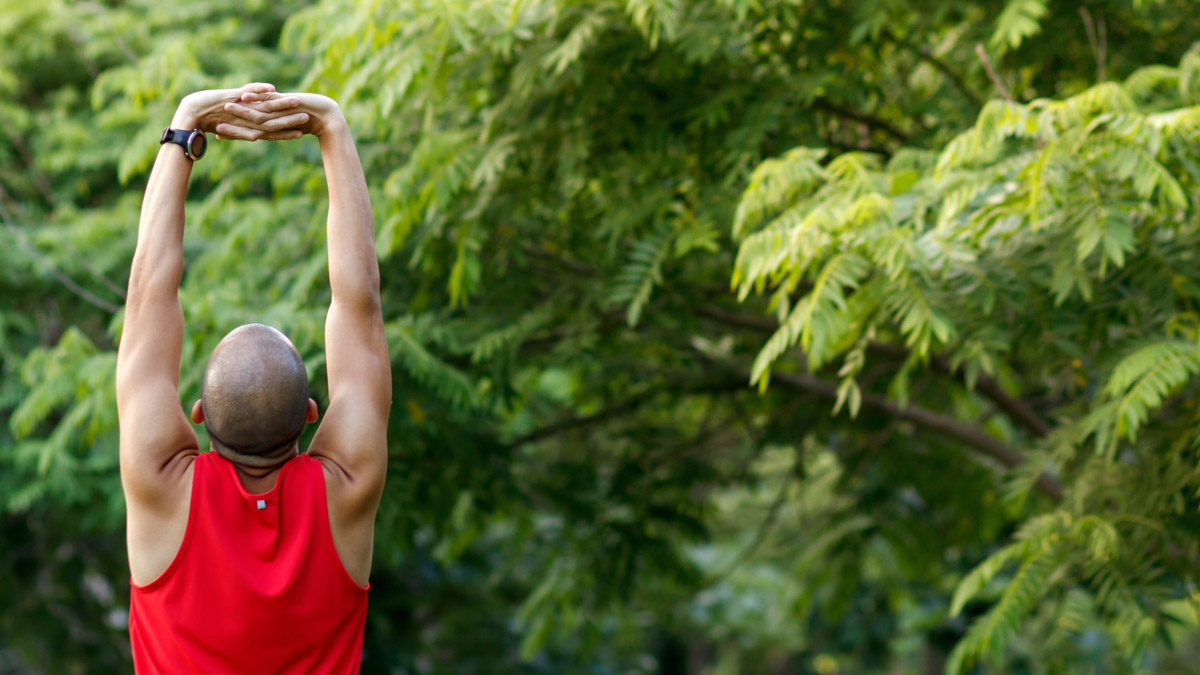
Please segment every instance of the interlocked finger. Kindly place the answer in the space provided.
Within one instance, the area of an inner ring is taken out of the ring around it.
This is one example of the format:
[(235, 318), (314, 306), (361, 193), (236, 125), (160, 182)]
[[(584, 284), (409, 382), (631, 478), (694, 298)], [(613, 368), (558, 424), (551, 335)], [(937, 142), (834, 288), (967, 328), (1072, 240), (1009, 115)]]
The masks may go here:
[(254, 106), (255, 109), (266, 112), (276, 112), (300, 106), (299, 99), (292, 97), (279, 97), (261, 101)]
[(260, 130), (246, 127), (241, 127), (226, 123), (217, 124), (216, 131), (219, 138), (226, 139), (232, 139), (252, 141), (258, 140), (263, 137), (264, 132)]
[(226, 111), (243, 118), (251, 122), (261, 125), (271, 119), (271, 114), (259, 110), (236, 103), (226, 103), (224, 107)]
[(251, 141), (260, 140), (275, 141), (296, 139), (303, 136), (303, 132), (296, 129), (288, 129), (266, 132), (251, 128), (222, 123), (217, 126), (218, 133), (217, 138), (223, 140), (246, 140)]
[(293, 127), (303, 124), (308, 121), (308, 115), (305, 113), (297, 113), (268, 120), (261, 125), (264, 130), (272, 131), (276, 131)]
[(293, 129), (264, 133), (260, 138), (260, 140), (274, 141), (285, 140), (291, 140), (301, 138), (304, 134), (300, 130)]

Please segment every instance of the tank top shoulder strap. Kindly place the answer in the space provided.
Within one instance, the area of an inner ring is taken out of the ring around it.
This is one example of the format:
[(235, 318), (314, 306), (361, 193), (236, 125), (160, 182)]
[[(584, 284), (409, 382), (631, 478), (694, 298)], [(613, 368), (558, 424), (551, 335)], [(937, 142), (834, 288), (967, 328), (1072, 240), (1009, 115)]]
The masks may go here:
[(302, 453), (287, 463), (284, 468), (288, 473), (285, 478), (281, 470), (280, 481), (285, 481), (291, 507), (304, 512), (311, 521), (310, 525), (315, 528), (314, 532), (329, 531), (324, 470), (320, 462), (308, 455)]

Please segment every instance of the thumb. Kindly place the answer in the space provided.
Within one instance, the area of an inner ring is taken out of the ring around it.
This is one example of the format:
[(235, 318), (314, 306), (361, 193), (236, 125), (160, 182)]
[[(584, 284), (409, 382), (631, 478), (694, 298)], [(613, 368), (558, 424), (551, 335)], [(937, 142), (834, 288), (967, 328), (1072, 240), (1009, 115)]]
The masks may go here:
[(239, 100), (243, 102), (259, 102), (269, 100), (280, 96), (273, 91), (267, 92), (246, 92), (241, 95)]
[(243, 92), (262, 94), (270, 93), (275, 91), (274, 85), (269, 83), (253, 82), (245, 85), (241, 88)]

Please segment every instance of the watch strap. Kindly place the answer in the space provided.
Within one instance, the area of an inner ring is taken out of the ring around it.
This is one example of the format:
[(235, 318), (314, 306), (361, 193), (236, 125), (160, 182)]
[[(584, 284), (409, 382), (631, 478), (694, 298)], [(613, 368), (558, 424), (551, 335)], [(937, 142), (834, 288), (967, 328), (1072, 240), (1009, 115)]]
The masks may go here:
[(168, 127), (164, 132), (159, 144), (172, 143), (177, 144), (186, 148), (186, 143), (193, 130), (189, 129), (172, 129)]
[(160, 138), (160, 144), (172, 143), (181, 146), (185, 156), (194, 161), (200, 159), (205, 154), (207, 142), (200, 143), (199, 153), (193, 156), (193, 152), (197, 139), (205, 140), (203, 132), (199, 129), (173, 129), (168, 126), (163, 132)]

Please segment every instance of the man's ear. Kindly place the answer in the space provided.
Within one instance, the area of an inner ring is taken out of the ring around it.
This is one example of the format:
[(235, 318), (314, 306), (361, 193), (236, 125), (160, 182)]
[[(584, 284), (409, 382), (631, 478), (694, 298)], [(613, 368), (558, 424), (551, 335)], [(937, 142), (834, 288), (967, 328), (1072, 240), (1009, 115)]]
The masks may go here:
[(318, 417), (318, 409), (317, 404), (314, 399), (310, 398), (308, 400), (306, 415), (306, 422), (311, 423), (317, 421)]
[(198, 425), (204, 423), (204, 414), (202, 405), (200, 400), (196, 400), (191, 410), (190, 417), (192, 422)]

